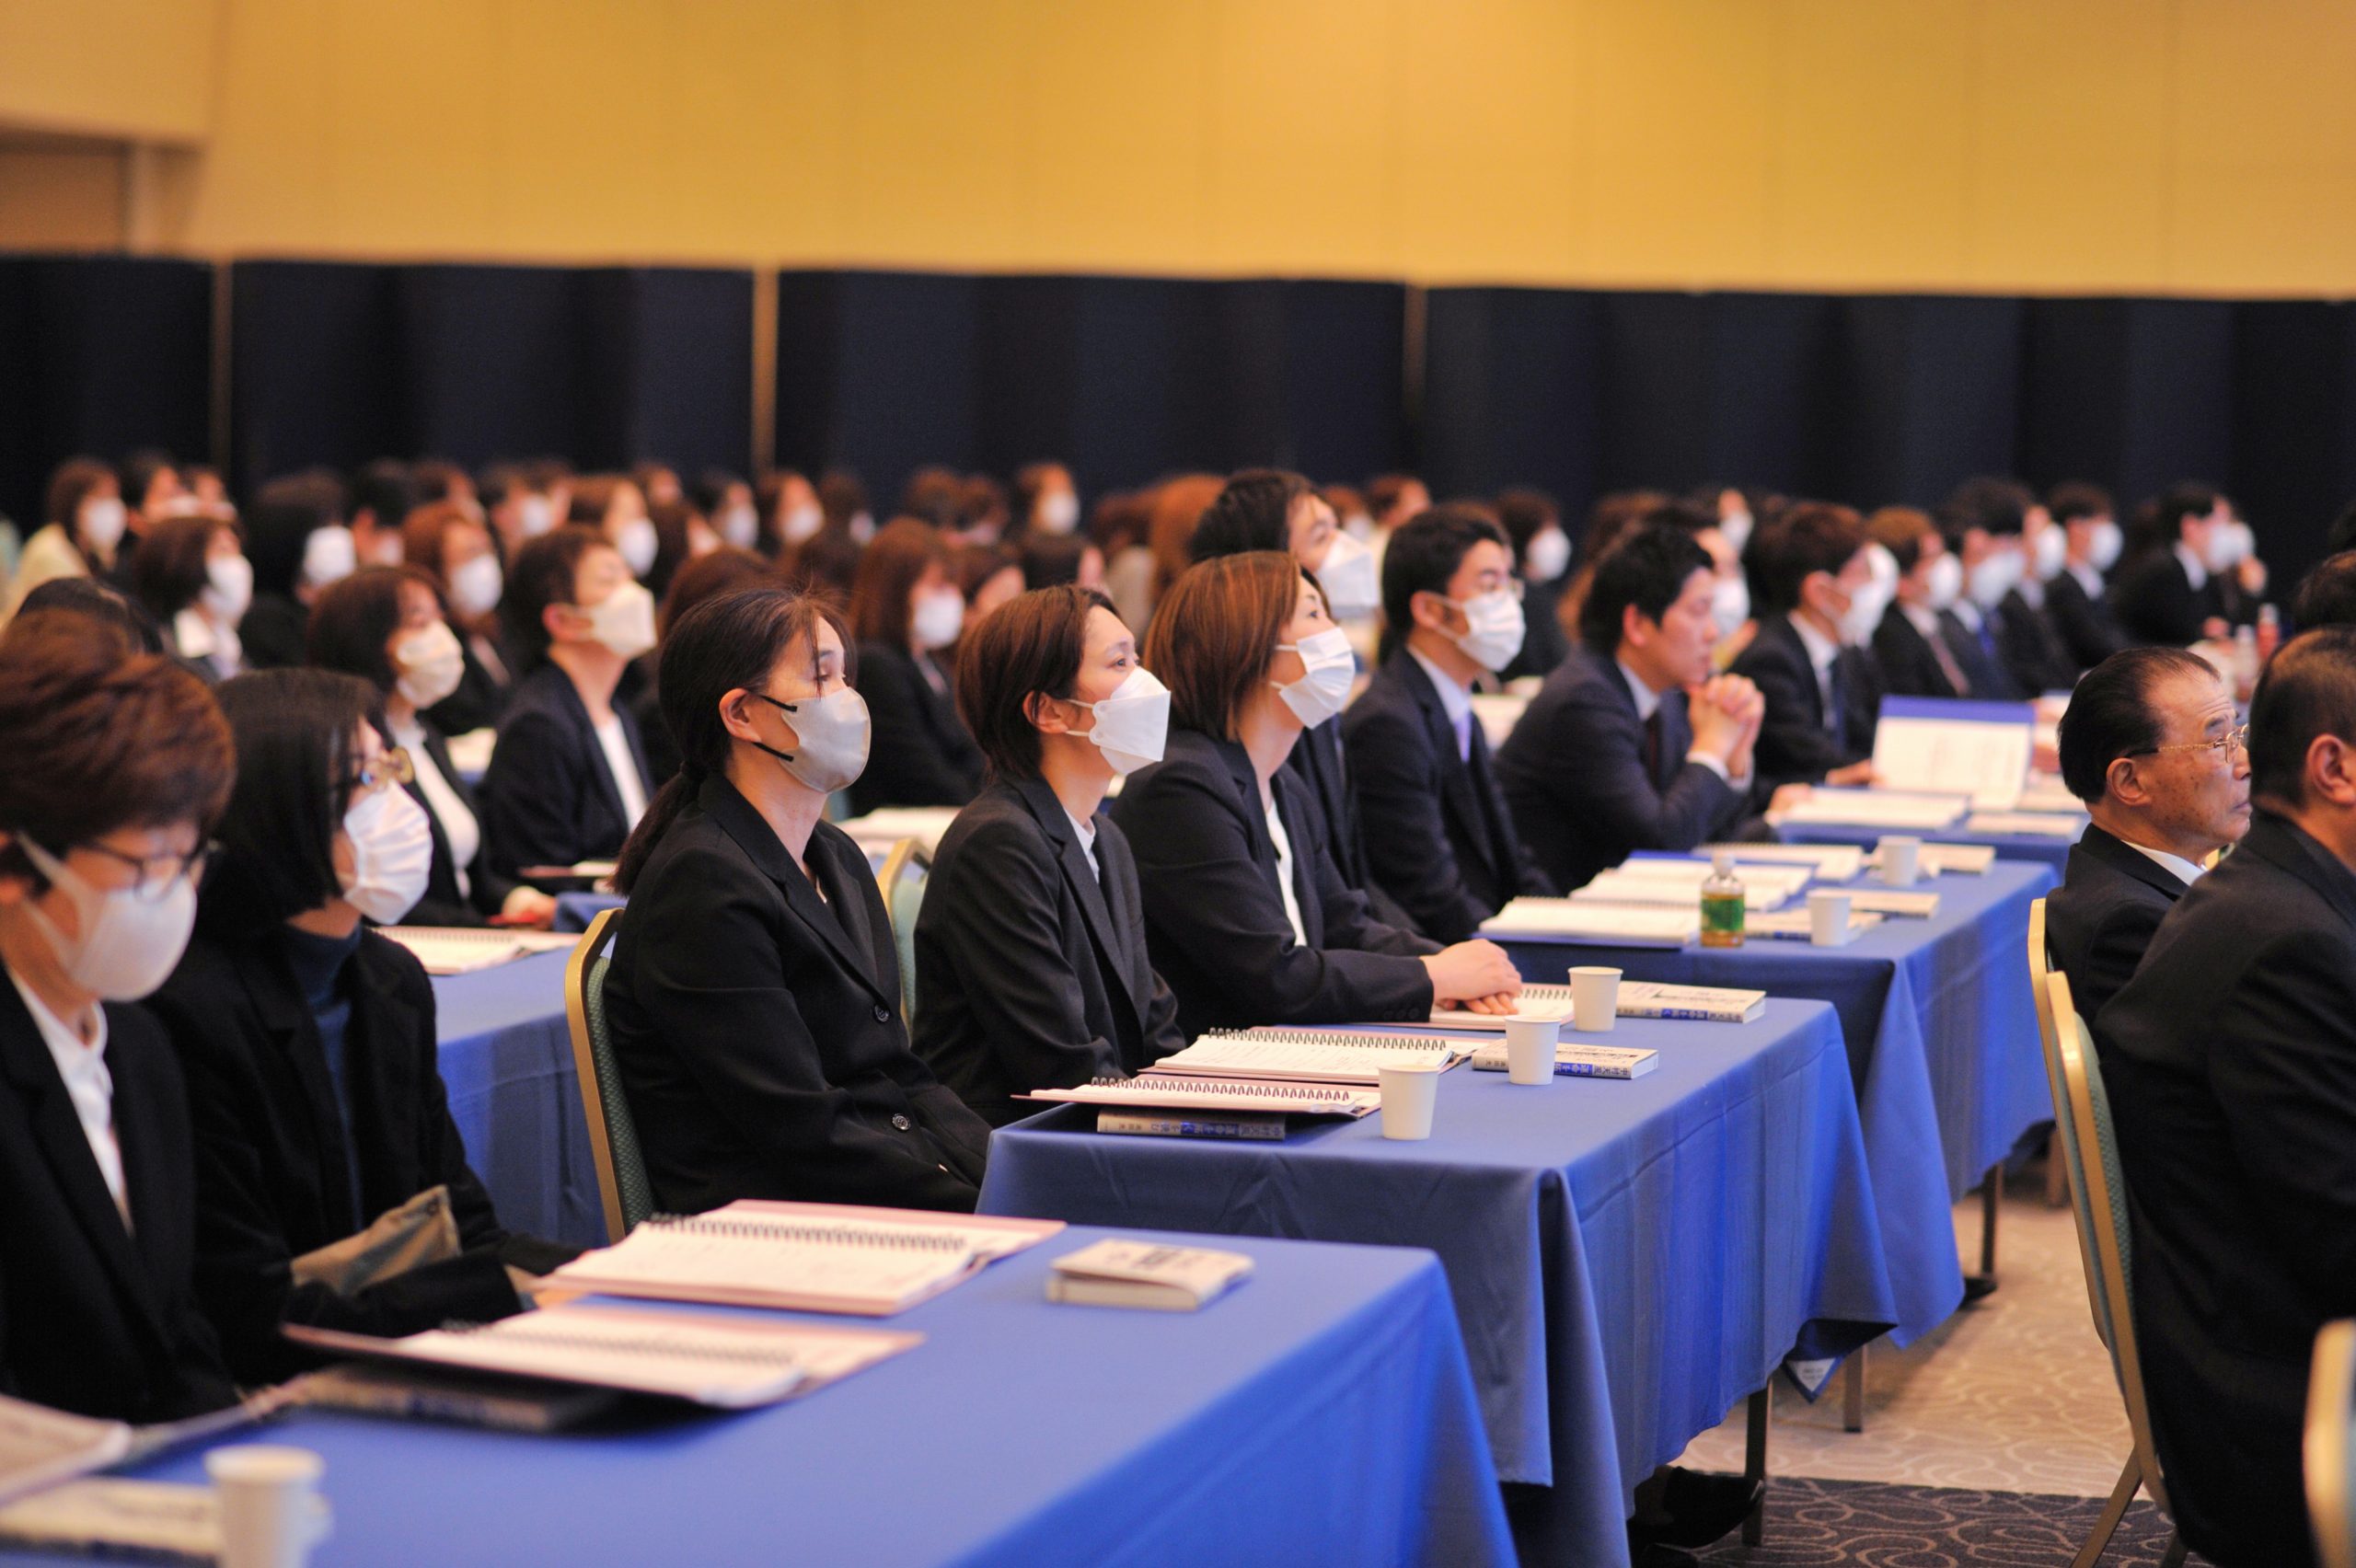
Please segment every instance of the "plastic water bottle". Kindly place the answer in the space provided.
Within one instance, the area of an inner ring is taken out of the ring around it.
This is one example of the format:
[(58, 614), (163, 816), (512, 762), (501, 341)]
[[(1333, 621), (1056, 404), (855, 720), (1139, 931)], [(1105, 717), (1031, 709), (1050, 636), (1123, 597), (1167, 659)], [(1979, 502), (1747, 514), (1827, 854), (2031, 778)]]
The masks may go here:
[(1732, 855), (1721, 851), (1714, 856), (1712, 874), (1701, 885), (1701, 945), (1711, 948), (1731, 948), (1745, 945), (1746, 888), (1735, 872)]

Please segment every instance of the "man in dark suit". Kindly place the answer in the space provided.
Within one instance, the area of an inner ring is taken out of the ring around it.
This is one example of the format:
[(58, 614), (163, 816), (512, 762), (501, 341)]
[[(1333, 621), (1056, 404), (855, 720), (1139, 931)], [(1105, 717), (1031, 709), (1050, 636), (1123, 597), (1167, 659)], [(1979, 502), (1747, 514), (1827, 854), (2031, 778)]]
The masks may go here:
[(1926, 513), (1912, 508), (1893, 506), (1880, 509), (1867, 522), (1872, 539), (1888, 551), (1900, 572), (1893, 600), (1873, 637), (1871, 651), (1878, 666), (1884, 692), (1890, 696), (1941, 698), (2010, 697), (2009, 689), (1991, 692), (1985, 662), (1964, 657), (1972, 640), (1950, 611), (1960, 591), (1961, 565)]
[(1880, 694), (1879, 677), (1865, 649), (1886, 605), (1873, 578), (1865, 525), (1853, 509), (1829, 503), (1801, 502), (1754, 536), (1750, 558), (1755, 595), (1761, 614), (1758, 633), (1731, 669), (1754, 684), (1764, 701), (1764, 714), (1755, 749), (1761, 789), (1772, 790), (1790, 782), (1862, 785), (1873, 778), (1870, 763)]
[(2181, 650), (2146, 647), (2116, 653), (2080, 680), (2060, 728), (2060, 761), (2063, 780), (2088, 807), (2093, 821), (2071, 852), (2062, 886), (2048, 898), (2048, 944), (2081, 1012), (2091, 1018), (2131, 978), (2162, 919), (2202, 872), (2209, 855), (2243, 836), (2249, 821), (2248, 758), (2240, 749), (2233, 698), (2207, 661)]
[(1427, 510), (1392, 532), (1381, 571), (1389, 650), (1371, 684), (1341, 721), (1350, 770), (1357, 783), (1373, 877), (1433, 939), (1448, 943), (1474, 936), (1480, 923), (1518, 894), (1553, 894), (1556, 890), (1531, 859), (1515, 831), (1471, 697), (1475, 680), (1508, 662), (1519, 649), (1473, 636), (1466, 608), (1518, 591), (1507, 537), (1498, 524), (1472, 506), (1448, 504)]
[(1598, 563), (1581, 610), (1580, 644), (1548, 678), (1498, 755), (1498, 772), (1516, 823), (1542, 868), (1564, 888), (1575, 889), (1638, 849), (1685, 850), (1733, 830), (1746, 815), (1753, 772), (1753, 749), (1764, 715), (1759, 690), (1741, 675), (1712, 676), (1714, 565), (1708, 554), (1686, 531), (1654, 525), (1623, 538)]
[(2066, 544), (2040, 502), (2025, 487), (2010, 479), (1984, 477), (1965, 481), (1940, 506), (1941, 526), (1963, 568), (1963, 594), (1957, 610), (1992, 662), (2002, 668), (2005, 691), (1998, 693), (1993, 683), (1982, 683), (1981, 696), (2013, 700), (2070, 686), (2079, 671), (2045, 615), (2045, 583), (2063, 570)]
[(2256, 818), (2242, 844), (2189, 890), (2164, 921), (2138, 974), (2102, 1011), (2096, 1026), (2127, 1191), (2132, 1241), (2133, 1308), (2154, 1435), (2173, 1512), (2187, 1544), (2223, 1568), (2294, 1568), (2316, 1562), (2301, 1482), (2302, 1422), (2312, 1343), (2325, 1322), (2356, 1314), (2356, 628), (2334, 628), (2301, 636), (2275, 657), (2252, 703), (2249, 756)]
[(2106, 573), (2117, 563), (2123, 541), (2108, 493), (2095, 485), (2073, 482), (2057, 486), (2049, 495), (2048, 511), (2063, 530), (2066, 547), (2063, 571), (2047, 585), (2046, 606), (2049, 618), (2066, 650), (2082, 668), (2090, 668), (2128, 644), (2106, 601)]
[(2229, 629), (2216, 574), (2228, 565), (2231, 503), (2219, 491), (2199, 483), (2182, 482), (2170, 487), (2154, 503), (2152, 545), (2112, 588), (2111, 599), (2119, 621), (2131, 641), (2184, 647), (2205, 638), (2226, 635)]

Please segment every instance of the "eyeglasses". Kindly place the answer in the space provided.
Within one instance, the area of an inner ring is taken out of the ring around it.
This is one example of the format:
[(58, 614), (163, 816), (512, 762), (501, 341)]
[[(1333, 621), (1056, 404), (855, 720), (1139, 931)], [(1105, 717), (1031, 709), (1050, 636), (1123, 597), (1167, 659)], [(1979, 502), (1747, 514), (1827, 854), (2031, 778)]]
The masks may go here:
[(2248, 725), (2245, 724), (2233, 728), (2215, 739), (2156, 746), (2126, 755), (2155, 755), (2167, 752), (2206, 750), (2230, 756), (2235, 749), (2247, 750)]
[(373, 792), (380, 789), (396, 786), (407, 787), (416, 777), (414, 763), (406, 749), (397, 747), (382, 753), (373, 764), (362, 766), (346, 778), (346, 790), (354, 795)]
[(187, 854), (169, 853), (152, 856), (133, 855), (95, 841), (86, 841), (76, 846), (133, 868), (135, 875), (129, 890), (134, 897), (146, 902), (161, 901), (181, 880), (200, 883), (205, 870), (221, 847), (210, 840)]

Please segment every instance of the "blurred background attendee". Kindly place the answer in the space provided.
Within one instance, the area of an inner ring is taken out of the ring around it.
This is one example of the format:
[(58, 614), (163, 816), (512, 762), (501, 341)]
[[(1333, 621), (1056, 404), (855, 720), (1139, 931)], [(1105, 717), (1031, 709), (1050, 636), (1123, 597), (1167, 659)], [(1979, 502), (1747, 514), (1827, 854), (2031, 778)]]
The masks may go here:
[(795, 470), (780, 468), (767, 472), (756, 489), (756, 503), (761, 524), (755, 549), (773, 559), (791, 554), (817, 535), (826, 520), (815, 489), (804, 476)]
[(2155, 499), (2139, 522), (2139, 554), (2121, 569), (2109, 595), (2122, 629), (2135, 642), (2183, 646), (2229, 634), (2223, 596), (2214, 578), (2235, 566), (2230, 502), (2222, 493), (2204, 484), (2185, 480), (2170, 487)]
[(2124, 541), (2109, 494), (2096, 485), (2073, 481), (2056, 486), (2047, 497), (2047, 510), (2063, 531), (2066, 546), (2063, 571), (2047, 585), (2047, 610), (2057, 633), (2077, 663), (2089, 668), (2126, 645), (2126, 639), (2107, 601), (2108, 575), (2119, 560)]
[(402, 525), (406, 563), (424, 574), (440, 595), (465, 651), (465, 670), (457, 689), (433, 706), (430, 718), (444, 733), (454, 735), (497, 724), (514, 681), (513, 661), (503, 643), (498, 611), (505, 580), (491, 533), (485, 524), (454, 502), (437, 502), (414, 511)]
[(657, 540), (654, 562), (641, 579), (658, 602), (667, 591), (674, 575), (685, 562), (721, 548), (720, 536), (692, 503), (683, 499), (652, 504), (648, 512)]
[(861, 814), (883, 806), (964, 805), (980, 786), (983, 759), (957, 713), (948, 674), (937, 656), (955, 642), (964, 624), (967, 601), (953, 575), (950, 548), (929, 524), (902, 517), (877, 533), (860, 558), (850, 602), (850, 621), (857, 642), (857, 686), (872, 716), (872, 744), (866, 767), (850, 789), (851, 810)]
[(1085, 535), (1033, 530), (1022, 536), (1019, 548), (1022, 582), (1030, 588), (1073, 584), (1098, 592), (1104, 588), (1105, 566), (1103, 551)]
[(751, 485), (734, 472), (716, 467), (705, 470), (697, 479), (689, 497), (724, 546), (742, 550), (755, 550), (760, 538), (760, 515)]
[(554, 502), (530, 465), (498, 464), (486, 471), (477, 490), (502, 563), (512, 560), (526, 541), (549, 532), (560, 519)]
[(1495, 512), (1512, 546), (1517, 570), (1525, 585), (1524, 605), (1527, 631), (1521, 651), (1499, 675), (1506, 680), (1548, 674), (1566, 654), (1569, 645), (1557, 616), (1559, 598), (1568, 580), (1573, 548), (1553, 496), (1533, 488), (1519, 487), (1500, 492), (1495, 502)]
[(646, 501), (635, 481), (623, 474), (583, 475), (573, 480), (569, 522), (595, 528), (618, 553), (633, 576), (643, 582), (655, 566), (660, 539), (648, 511)]
[(773, 565), (749, 550), (727, 547), (690, 559), (675, 574), (656, 613), (657, 646), (639, 658), (641, 679), (632, 705), (652, 782), (658, 790), (679, 771), (680, 758), (676, 743), (662, 715), (659, 678), (662, 646), (679, 619), (699, 603), (739, 589), (777, 582)]
[(44, 500), (43, 525), (26, 543), (7, 588), (6, 615), (13, 615), (27, 594), (48, 581), (66, 577), (111, 577), (128, 525), (128, 513), (115, 471), (93, 458), (73, 458), (61, 465), (50, 478)]
[(243, 669), (242, 645), (237, 629), (252, 598), (253, 574), (234, 525), (209, 516), (182, 514), (153, 523), (135, 559), (134, 586), (139, 601), (163, 628), (170, 651), (211, 681), (226, 680)]
[(1011, 495), (1011, 508), (1017, 534), (1068, 535), (1076, 532), (1082, 514), (1080, 499), (1069, 469), (1057, 461), (1045, 460), (1026, 464), (1015, 473)]
[(329, 470), (320, 469), (283, 477), (265, 484), (244, 516), (245, 548), (253, 567), (254, 599), (238, 627), (247, 668), (288, 667), (305, 662), (308, 618), (321, 591), (355, 571), (358, 561), (356, 540), (343, 519), (343, 487)]
[(1149, 540), (1151, 520), (1150, 495), (1147, 490), (1108, 491), (1097, 498), (1088, 530), (1105, 559), (1105, 589), (1124, 624), (1141, 628), (1150, 615), (1154, 590), (1155, 562)]
[(952, 558), (956, 582), (967, 604), (964, 620), (970, 625), (1021, 594), (1029, 584), (1022, 553), (1011, 543), (971, 543), (953, 548)]
[(365, 464), (354, 474), (348, 488), (346, 519), (353, 535), (357, 559), (360, 564), (400, 565), (403, 558), (400, 526), (419, 503), (419, 491), (407, 465), (393, 458), (381, 458)]
[(1870, 644), (1888, 696), (1954, 698), (1984, 696), (1983, 682), (1976, 682), (1963, 653), (1968, 647), (1977, 662), (1978, 649), (1951, 609), (1960, 589), (1961, 569), (1928, 514), (1911, 507), (1889, 506), (1878, 510), (1866, 521), (1870, 537), (1888, 551), (1900, 572), (1893, 599)]

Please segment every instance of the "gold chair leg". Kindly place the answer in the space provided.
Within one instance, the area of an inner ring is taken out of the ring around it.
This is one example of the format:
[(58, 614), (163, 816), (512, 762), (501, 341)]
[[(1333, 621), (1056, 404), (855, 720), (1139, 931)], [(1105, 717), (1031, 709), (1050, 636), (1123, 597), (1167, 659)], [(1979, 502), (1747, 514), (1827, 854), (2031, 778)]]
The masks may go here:
[(1861, 1433), (1865, 1426), (1866, 1358), (1868, 1347), (1860, 1345), (1843, 1367), (1843, 1430), (1850, 1434)]
[(1742, 1539), (1746, 1546), (1758, 1546), (1763, 1542), (1765, 1499), (1764, 1482), (1767, 1477), (1769, 1428), (1772, 1412), (1772, 1382), (1748, 1398), (1744, 1480), (1759, 1485), (1760, 1499), (1742, 1525)]
[(2139, 1459), (2131, 1452), (2119, 1479), (2108, 1498), (2093, 1531), (2073, 1562), (2072, 1568), (2094, 1568), (2103, 1555), (2126, 1511), (2141, 1487), (2142, 1478)]
[(2004, 1170), (2001, 1162), (1990, 1170), (1983, 1184), (1982, 1226), (1980, 1274), (1992, 1281), (1995, 1277), (1999, 1216), (2003, 1195)]

